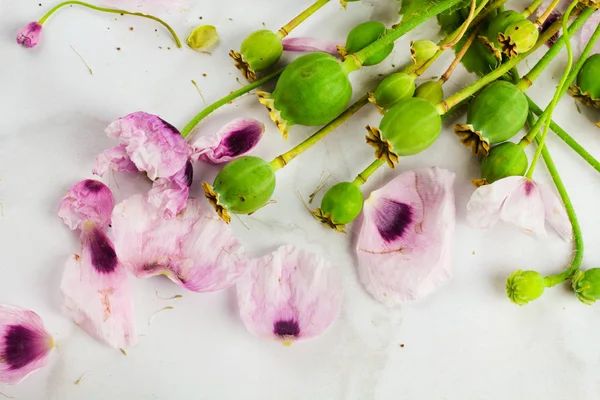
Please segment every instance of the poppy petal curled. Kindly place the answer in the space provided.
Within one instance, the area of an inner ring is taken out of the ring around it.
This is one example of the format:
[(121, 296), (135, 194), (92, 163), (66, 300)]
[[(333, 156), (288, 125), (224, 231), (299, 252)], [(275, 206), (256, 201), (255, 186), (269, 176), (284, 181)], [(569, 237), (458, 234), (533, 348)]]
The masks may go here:
[(59, 204), (58, 215), (71, 230), (81, 229), (82, 225), (86, 220), (90, 220), (96, 223), (103, 229), (107, 227), (110, 223), (111, 216), (114, 206), (114, 200), (112, 192), (106, 185), (101, 182), (96, 180), (87, 179), (76, 184), (68, 190), (67, 194), (61, 200)]
[(119, 145), (108, 149), (99, 154), (96, 158), (94, 167), (92, 171), (93, 175), (103, 176), (108, 170), (128, 172), (138, 172), (136, 165), (132, 162), (127, 153), (125, 146)]
[(189, 193), (193, 178), (193, 168), (190, 160), (182, 170), (170, 178), (160, 178), (154, 181), (152, 188), (148, 193), (148, 201), (160, 210), (165, 219), (172, 219), (187, 206)]

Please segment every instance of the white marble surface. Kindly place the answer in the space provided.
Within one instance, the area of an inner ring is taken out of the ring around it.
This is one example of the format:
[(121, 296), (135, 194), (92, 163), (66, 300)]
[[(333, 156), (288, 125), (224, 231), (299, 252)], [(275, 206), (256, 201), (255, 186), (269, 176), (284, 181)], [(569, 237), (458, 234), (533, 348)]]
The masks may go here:
[[(504, 278), (516, 268), (536, 269), (545, 273), (559, 272), (568, 262), (572, 249), (553, 234), (539, 242), (504, 224), (489, 232), (476, 231), (465, 225), (465, 205), (473, 189), (469, 181), (478, 175), (477, 161), (459, 144), (448, 124), (437, 143), (421, 155), (401, 161), (398, 171), (434, 164), (456, 172), (457, 224), (453, 279), (431, 296), (418, 303), (391, 310), (374, 301), (358, 282), (351, 245), (352, 231), (344, 236), (319, 226), (304, 209), (295, 192), (307, 196), (317, 184), (322, 173), (329, 177), (328, 184), (353, 177), (372, 158), (372, 150), (364, 144), (364, 125), (378, 122), (378, 112), (369, 106), (280, 173), (274, 203), (250, 217), (234, 218), (233, 227), (251, 254), (261, 255), (284, 243), (294, 243), (334, 260), (343, 268), (346, 290), (342, 313), (324, 336), (288, 347), (250, 336), (239, 319), (233, 290), (205, 295), (188, 294), (163, 278), (135, 281), (140, 344), (125, 356), (94, 341), (61, 314), (58, 284), (65, 259), (78, 248), (77, 238), (56, 217), (57, 202), (71, 184), (89, 176), (95, 155), (112, 144), (102, 131), (112, 119), (139, 110), (156, 113), (181, 128), (204, 104), (190, 80), (196, 80), (208, 103), (239, 87), (238, 74), (226, 54), (248, 33), (263, 26), (274, 29), (309, 4), (310, 0), (196, 1), (186, 12), (163, 15), (183, 37), (199, 23), (215, 24), (222, 38), (212, 55), (176, 49), (166, 31), (150, 21), (65, 8), (47, 23), (41, 45), (29, 51), (16, 45), (13, 37), (22, 25), (41, 16), (54, 2), (43, 0), (0, 0), (0, 199), (3, 205), (0, 220), (0, 303), (16, 304), (39, 312), (59, 344), (49, 365), (17, 386), (0, 385), (0, 393), (27, 400), (182, 399), (591, 399), (600, 397), (600, 306), (589, 307), (579, 303), (567, 286), (551, 289), (539, 300), (521, 309), (508, 301), (504, 293)], [(552, 136), (548, 142), (578, 211), (586, 241), (585, 267), (600, 266), (598, 199), (600, 195), (600, 176)], [(199, 127), (207, 132), (233, 117), (251, 115), (269, 126), (256, 154), (269, 159), (305, 138), (313, 129), (294, 128), (289, 141), (283, 141), (254, 97), (248, 96), (218, 111)], [(334, 1), (294, 32), (342, 40), (352, 25), (372, 17), (373, 8), (367, 4), (351, 4), (346, 12)], [(593, 155), (600, 156), (599, 131), (588, 121), (590, 113), (578, 114), (572, 98), (563, 98), (554, 118), (583, 143)], [(407, 61), (409, 40), (416, 38), (438, 38), (434, 22), (424, 25), (398, 42), (393, 56), (385, 64), (352, 75), (358, 96), (378, 74)], [(553, 63), (530, 93), (545, 106), (565, 61), (561, 58)], [(119, 175), (109, 182), (118, 200), (149, 187), (141, 179)], [(213, 178), (217, 169), (197, 165), (193, 194), (201, 196), (200, 181)], [(452, 93), (474, 78), (461, 70), (445, 89)], [(375, 175), (365, 190), (372, 190), (396, 174), (388, 169)], [(441, 58), (428, 76), (441, 73), (451, 58)], [(176, 307), (158, 315), (148, 327), (149, 315), (168, 304)], [(163, 301), (154, 296), (156, 289), (164, 296), (184, 294), (181, 300)], [(93, 69), (91, 76), (72, 46), (78, 50)], [(549, 180), (542, 166), (536, 173), (539, 180)], [(92, 371), (79, 386), (73, 382)], [(539, 53), (527, 63), (532, 66)]]

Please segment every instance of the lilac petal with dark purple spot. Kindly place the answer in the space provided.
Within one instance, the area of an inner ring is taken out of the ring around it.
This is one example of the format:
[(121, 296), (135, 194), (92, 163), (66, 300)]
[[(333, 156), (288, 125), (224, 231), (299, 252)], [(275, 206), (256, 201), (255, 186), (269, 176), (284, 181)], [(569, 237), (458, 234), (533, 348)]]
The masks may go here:
[(340, 55), (337, 47), (344, 45), (341, 43), (337, 43), (325, 40), (306, 37), (283, 38), (282, 43), (284, 51), (305, 52), (323, 52), (328, 53), (334, 56), (338, 56)]
[(380, 235), (385, 242), (391, 242), (401, 237), (413, 220), (413, 212), (410, 205), (397, 201), (388, 199), (383, 199), (382, 204), (377, 210), (376, 224)]
[(104, 229), (110, 224), (110, 220), (114, 204), (113, 194), (109, 188), (101, 182), (96, 180), (87, 179), (72, 186), (61, 200), (59, 204), (58, 215), (71, 230), (80, 229), (84, 222), (90, 220), (94, 222)]

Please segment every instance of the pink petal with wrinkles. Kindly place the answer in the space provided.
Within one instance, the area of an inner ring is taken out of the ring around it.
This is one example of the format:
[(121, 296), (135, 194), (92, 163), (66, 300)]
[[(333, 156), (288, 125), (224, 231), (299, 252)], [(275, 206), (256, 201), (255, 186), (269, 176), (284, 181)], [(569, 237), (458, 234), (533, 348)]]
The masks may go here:
[(36, 46), (41, 38), (42, 32), (42, 25), (37, 22), (31, 22), (22, 28), (21, 28), (17, 35), (16, 39), (17, 43), (27, 48), (31, 48)]
[(451, 277), (452, 246), (455, 227), (454, 181), (455, 175), (447, 170), (435, 167), (402, 173), (380, 189), (373, 192), (364, 204), (363, 219), (357, 242), (358, 266), (360, 278), (367, 291), (378, 300), (389, 306), (420, 299), (426, 296)]
[(251, 118), (239, 118), (230, 122), (214, 134), (199, 136), (192, 144), (192, 154), (191, 158), (195, 161), (199, 159), (212, 164), (219, 164), (227, 162), (242, 156), (254, 149), (260, 140), (264, 132), (265, 127), (261, 122)]
[(573, 238), (572, 226), (567, 213), (562, 202), (552, 189), (546, 185), (538, 184), (538, 187), (540, 195), (544, 204), (545, 215), (545, 219), (560, 236), (566, 241), (571, 241)]
[(187, 206), (188, 197), (193, 178), (193, 168), (191, 162), (188, 161), (182, 170), (170, 178), (160, 178), (154, 181), (152, 188), (148, 193), (148, 201), (153, 205), (159, 209), (165, 219), (172, 219)]
[(332, 323), (339, 311), (343, 295), (343, 288), (341, 274), (339, 268), (328, 261), (304, 250), (300, 250), (290, 245), (284, 245), (271, 254), (258, 259), (252, 259), (247, 262), (249, 271), (237, 284), (237, 296), (241, 318), (247, 329), (256, 336), (281, 340), (286, 342), (310, 338), (322, 334)]
[(54, 345), (52, 337), (46, 330), (40, 317), (32, 311), (12, 306), (0, 305), (0, 382), (12, 384), (18, 383), (30, 374), (46, 365)]
[(467, 221), (470, 226), (481, 229), (488, 229), (495, 225), (500, 219), (501, 211), (508, 194), (515, 190), (520, 184), (523, 178), (519, 176), (512, 176), (497, 181), (492, 184), (479, 187), (473, 194), (467, 206)]
[(165, 275), (175, 282), (190, 290), (198, 292), (210, 292), (220, 290), (233, 285), (246, 270), (245, 256), (239, 243), (231, 231), (229, 226), (217, 216), (205, 200), (190, 199), (186, 208), (173, 219), (168, 220), (162, 217), (157, 208), (148, 202), (144, 196), (136, 195), (115, 206), (112, 225), (115, 239), (115, 248), (122, 263), (140, 279), (161, 274)]
[(306, 37), (301, 37), (297, 38), (284, 38), (282, 41), (284, 51), (309, 52), (323, 52), (328, 53), (334, 56), (339, 56), (337, 46), (342, 44), (324, 40)]
[[(582, 51), (586, 44), (587, 44), (596, 28), (600, 22), (600, 11), (596, 11), (586, 22), (582, 28), (577, 39), (579, 43), (580, 50)], [(590, 55), (600, 53), (600, 41), (597, 41)]]
[(114, 200), (113, 195), (109, 188), (101, 182), (96, 180), (87, 179), (76, 184), (68, 190), (67, 195), (60, 200), (58, 211), (58, 215), (71, 230), (80, 229), (86, 220), (90, 220), (96, 223), (103, 229), (107, 227), (110, 223), (111, 216), (114, 206)]
[(99, 176), (103, 176), (109, 170), (128, 172), (138, 172), (136, 165), (131, 160), (128, 155), (124, 145), (120, 145), (108, 149), (99, 154), (96, 158), (95, 164), (92, 173)]
[(138, 170), (146, 172), (150, 180), (171, 177), (183, 168), (189, 157), (189, 149), (186, 141), (175, 127), (155, 115), (142, 112), (135, 112), (119, 119), (110, 124), (105, 131), (109, 137), (119, 139), (121, 145), (125, 146), (127, 154)]
[(520, 177), (520, 184), (508, 194), (503, 204), (500, 216), (501, 220), (512, 223), (525, 231), (535, 236), (542, 237), (546, 236), (545, 223), (545, 211), (543, 202), (537, 185), (532, 181), (526, 178)]
[(89, 222), (85, 224), (81, 236), (82, 248), (81, 255), (72, 255), (66, 263), (60, 287), (63, 299), (63, 312), (90, 335), (114, 348), (126, 348), (135, 344), (137, 338), (136, 334), (134, 310), (132, 292), (125, 268), (120, 264), (111, 241), (99, 227)]

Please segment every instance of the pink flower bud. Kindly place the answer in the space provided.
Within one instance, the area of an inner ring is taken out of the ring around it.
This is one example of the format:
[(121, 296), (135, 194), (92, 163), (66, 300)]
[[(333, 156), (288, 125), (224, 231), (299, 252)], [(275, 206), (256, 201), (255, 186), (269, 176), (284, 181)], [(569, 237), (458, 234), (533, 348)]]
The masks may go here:
[(38, 43), (41, 37), (42, 31), (42, 25), (35, 21), (29, 23), (18, 32), (16, 39), (17, 43), (25, 47), (30, 48), (35, 47)]

